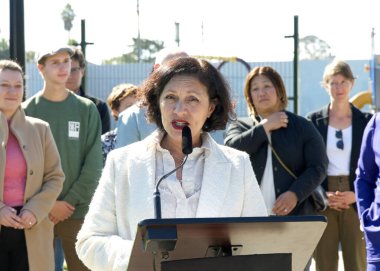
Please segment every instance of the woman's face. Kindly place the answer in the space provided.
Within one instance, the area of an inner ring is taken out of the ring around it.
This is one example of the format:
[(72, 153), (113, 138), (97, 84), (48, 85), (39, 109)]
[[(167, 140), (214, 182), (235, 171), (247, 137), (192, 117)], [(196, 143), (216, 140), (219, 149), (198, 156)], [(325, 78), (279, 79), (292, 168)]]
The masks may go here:
[(0, 109), (5, 115), (9, 119), (12, 117), (21, 103), (23, 95), (23, 80), (21, 72), (12, 70), (6, 69), (0, 71)]
[(170, 142), (175, 142), (179, 145), (182, 141), (182, 128), (185, 126), (189, 126), (192, 132), (193, 146), (199, 146), (200, 144), (202, 128), (207, 118), (210, 117), (215, 108), (214, 104), (210, 102), (207, 88), (195, 77), (188, 75), (176, 75), (167, 83), (163, 90), (159, 99), (159, 104), (163, 126)]
[(348, 102), (349, 100), (349, 95), (351, 90), (353, 86), (353, 81), (347, 78), (340, 74), (336, 74), (338, 75), (333, 75), (327, 83), (326, 86), (326, 91), (327, 89), (329, 95), (332, 102)]
[(250, 93), (251, 98), (254, 106), (258, 114), (265, 117), (275, 112), (279, 111), (279, 99), (277, 96), (276, 90), (272, 82), (266, 76), (262, 75), (256, 75), (251, 82)]
[(119, 114), (125, 110), (126, 109), (133, 105), (136, 101), (136, 96), (134, 95), (130, 95), (120, 101), (120, 104), (118, 109), (112, 109), (112, 114), (117, 121)]

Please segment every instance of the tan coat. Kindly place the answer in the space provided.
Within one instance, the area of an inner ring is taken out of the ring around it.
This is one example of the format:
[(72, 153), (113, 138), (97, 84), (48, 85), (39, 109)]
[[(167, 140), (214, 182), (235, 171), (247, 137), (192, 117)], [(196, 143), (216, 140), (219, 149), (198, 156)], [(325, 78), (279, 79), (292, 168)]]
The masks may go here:
[[(64, 178), (58, 151), (48, 124), (41, 120), (30, 117), (26, 117), (22, 109), (18, 109), (10, 123), (10, 129), (17, 139), (24, 155), (27, 167), (27, 175), (23, 209), (28, 209), (36, 216), (37, 222), (31, 229), (25, 230), (26, 241), (28, 254), (29, 268), (30, 271), (50, 271), (54, 270), (53, 231), (53, 223), (48, 219), (48, 215), (62, 189)], [(0, 110), (0, 208), (4, 207), (3, 198), (4, 177), (6, 153), (6, 145), (8, 137), (7, 121), (4, 114)]]

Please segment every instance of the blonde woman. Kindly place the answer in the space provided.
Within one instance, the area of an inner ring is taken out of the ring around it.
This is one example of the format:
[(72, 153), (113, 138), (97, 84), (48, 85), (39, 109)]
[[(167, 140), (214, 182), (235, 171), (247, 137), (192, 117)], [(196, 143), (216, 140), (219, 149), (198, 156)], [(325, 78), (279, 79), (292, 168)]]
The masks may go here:
[(64, 176), (58, 151), (48, 124), (42, 120), (25, 116), (24, 111), (20, 108), (24, 90), (22, 68), (16, 63), (9, 60), (0, 60), (0, 140), (1, 144), (0, 151), (0, 270), (29, 271), (49, 271), (54, 270), (53, 236), (53, 223), (49, 220), (48, 216), (63, 186)]
[[(111, 93), (108, 97), (107, 102), (112, 111), (112, 115), (115, 121), (117, 121), (120, 113), (131, 106), (137, 101), (136, 98), (138, 87), (132, 84), (127, 84), (123, 83), (114, 87), (111, 92)], [(103, 160), (104, 164), (108, 154), (108, 153), (115, 148), (116, 141), (117, 135), (117, 128), (102, 135), (101, 139), (102, 143), (102, 148)]]

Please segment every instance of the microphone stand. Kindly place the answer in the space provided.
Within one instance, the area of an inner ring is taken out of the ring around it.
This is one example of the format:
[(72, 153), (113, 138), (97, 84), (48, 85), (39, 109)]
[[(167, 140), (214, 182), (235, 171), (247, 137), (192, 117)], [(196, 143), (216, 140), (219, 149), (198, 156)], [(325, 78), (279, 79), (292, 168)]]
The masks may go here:
[(155, 187), (155, 190), (153, 194), (154, 206), (155, 214), (155, 218), (157, 219), (161, 219), (161, 202), (159, 189), (158, 189), (161, 182), (166, 178), (184, 165), (187, 160), (188, 156), (188, 154), (187, 153), (184, 159), (180, 165), (171, 171), (161, 177), (157, 183)]
[[(174, 250), (176, 245), (177, 237), (177, 231), (176, 226), (165, 226), (163, 227), (151, 227), (147, 228), (143, 236), (143, 246), (145, 251), (151, 251), (155, 255), (159, 252), (161, 252), (163, 258), (167, 259), (169, 256), (168, 252)], [(180, 168), (186, 163), (189, 154), (192, 153), (192, 139), (190, 127), (186, 126), (182, 130), (182, 153), (185, 154), (184, 159), (180, 165), (160, 178), (155, 187), (153, 195), (155, 218), (157, 219), (161, 219), (161, 202), (159, 188), (160, 183), (166, 178)]]

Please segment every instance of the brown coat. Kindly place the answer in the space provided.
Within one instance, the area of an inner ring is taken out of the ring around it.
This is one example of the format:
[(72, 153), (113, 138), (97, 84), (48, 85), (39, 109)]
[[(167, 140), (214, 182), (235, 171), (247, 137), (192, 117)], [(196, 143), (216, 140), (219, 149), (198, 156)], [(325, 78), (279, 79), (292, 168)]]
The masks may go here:
[[(32, 117), (26, 117), (22, 109), (18, 109), (10, 122), (10, 129), (17, 139), (24, 155), (27, 167), (27, 174), (23, 209), (28, 209), (36, 216), (37, 222), (31, 229), (25, 230), (25, 234), (28, 254), (29, 268), (30, 271), (49, 271), (54, 270), (53, 229), (53, 223), (48, 219), (48, 215), (62, 189), (64, 178), (64, 174), (62, 170), (59, 154), (49, 126), (46, 122)], [(6, 145), (8, 138), (7, 120), (0, 110), (0, 208), (4, 207), (3, 198), (4, 176), (6, 152)]]

